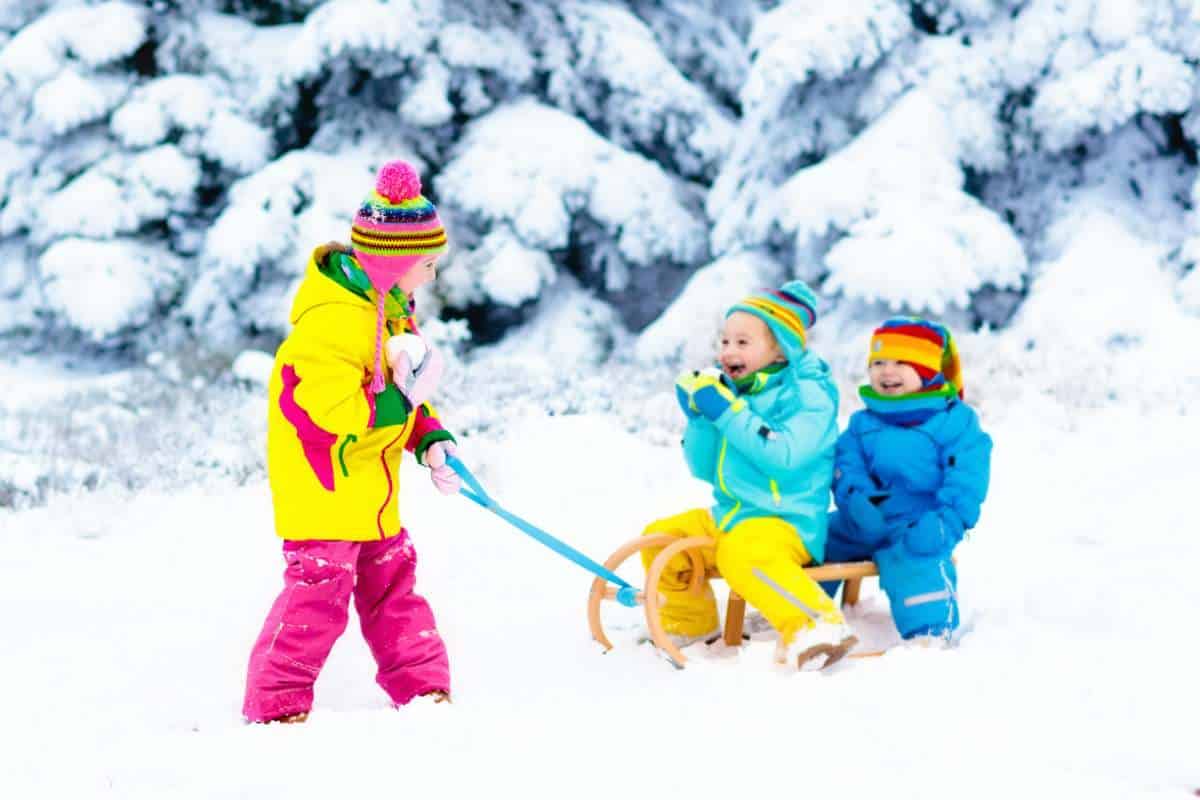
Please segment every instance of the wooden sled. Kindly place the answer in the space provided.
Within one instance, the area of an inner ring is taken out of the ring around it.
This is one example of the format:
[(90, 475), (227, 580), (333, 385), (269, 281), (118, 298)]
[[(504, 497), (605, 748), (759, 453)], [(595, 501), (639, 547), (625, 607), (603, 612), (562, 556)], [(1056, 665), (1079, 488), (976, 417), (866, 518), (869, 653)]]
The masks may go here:
[[(699, 549), (715, 544), (711, 537), (680, 538), (663, 534), (638, 537), (623, 544), (603, 564), (609, 570), (614, 571), (631, 556), (647, 548), (662, 548), (647, 570), (643, 591), (637, 592), (637, 602), (644, 607), (647, 626), (654, 645), (678, 667), (683, 669), (687, 659), (666, 633), (661, 622), (661, 609), (666, 600), (656, 589), (666, 564), (679, 553), (685, 552), (693, 563), (688, 591), (698, 593), (702, 591), (705, 579), (722, 578), (715, 568), (706, 569)], [(842, 607), (857, 605), (863, 578), (879, 575), (875, 563), (870, 561), (825, 564), (803, 568), (815, 581), (844, 580)], [(607, 651), (614, 647), (603, 630), (600, 611), (602, 600), (616, 600), (617, 587), (608, 586), (604, 579), (597, 577), (592, 582), (588, 605), (588, 618), (592, 636)], [(730, 590), (722, 638), (727, 646), (741, 647), (746, 605), (745, 600)], [(885, 650), (851, 652), (850, 659), (881, 656)]]

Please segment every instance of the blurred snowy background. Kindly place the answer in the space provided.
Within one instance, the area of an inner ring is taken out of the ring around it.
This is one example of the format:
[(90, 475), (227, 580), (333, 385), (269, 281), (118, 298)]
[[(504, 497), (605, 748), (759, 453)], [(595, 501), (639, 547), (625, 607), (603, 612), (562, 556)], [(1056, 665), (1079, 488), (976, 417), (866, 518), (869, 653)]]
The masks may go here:
[(707, 360), (721, 311), (748, 289), (798, 276), (818, 287), (824, 308), (812, 342), (850, 389), (860, 378), (869, 328), (893, 311), (936, 316), (960, 335), (970, 396), (986, 415), (1057, 414), (1114, 404), (1185, 411), (1200, 385), (1193, 345), (1200, 335), (1200, 219), (1196, 210), (1200, 121), (1200, 3), (1184, 0), (965, 0), (520, 2), (409, 0), (158, 0), (152, 3), (0, 0), (0, 337), (7, 390), (0, 404), (0, 506), (37, 501), (56, 488), (185, 480), (210, 470), (244, 478), (261, 472), (259, 395), (269, 356), (286, 330), (286, 308), (312, 245), (346, 237), (351, 214), (383, 161), (401, 156), (417, 163), (451, 230), (453, 251), (436, 286), (420, 300), (431, 334), (458, 359), (442, 405), (460, 432), (484, 429), (515, 413), (615, 412), (627, 428), (670, 440), (678, 426), (667, 390), (673, 370)]

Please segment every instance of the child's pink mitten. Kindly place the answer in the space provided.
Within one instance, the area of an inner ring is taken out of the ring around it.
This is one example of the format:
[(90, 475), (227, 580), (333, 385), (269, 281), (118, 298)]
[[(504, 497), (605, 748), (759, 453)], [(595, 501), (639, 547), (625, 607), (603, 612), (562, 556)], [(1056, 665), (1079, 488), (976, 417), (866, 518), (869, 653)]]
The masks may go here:
[(393, 382), (409, 401), (414, 408), (429, 399), (437, 388), (444, 370), (444, 361), (438, 352), (427, 345), (420, 336), (405, 333), (390, 337), (386, 344), (388, 360), (392, 367)]
[(410, 402), (416, 407), (430, 398), (434, 394), (444, 372), (444, 361), (439, 351), (433, 348), (429, 347), (424, 359), (414, 372), (408, 395)]
[(457, 493), (461, 487), (461, 478), (451, 467), (446, 464), (446, 456), (455, 454), (456, 450), (454, 443), (447, 441), (439, 441), (429, 446), (426, 450), (424, 456), (424, 462), (431, 470), (431, 479), (438, 491), (444, 494), (450, 494)]

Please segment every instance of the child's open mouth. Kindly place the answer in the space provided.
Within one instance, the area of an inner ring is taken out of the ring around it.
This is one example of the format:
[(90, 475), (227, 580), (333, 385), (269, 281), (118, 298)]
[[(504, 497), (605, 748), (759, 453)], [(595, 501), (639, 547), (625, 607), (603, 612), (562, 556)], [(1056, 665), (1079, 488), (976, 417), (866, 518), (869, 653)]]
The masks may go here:
[(735, 379), (742, 377), (745, 373), (746, 369), (744, 364), (738, 364), (726, 363), (724, 366), (725, 371), (728, 376)]
[(880, 381), (880, 389), (882, 393), (887, 394), (899, 393), (899, 392), (903, 391), (903, 381), (888, 380)]

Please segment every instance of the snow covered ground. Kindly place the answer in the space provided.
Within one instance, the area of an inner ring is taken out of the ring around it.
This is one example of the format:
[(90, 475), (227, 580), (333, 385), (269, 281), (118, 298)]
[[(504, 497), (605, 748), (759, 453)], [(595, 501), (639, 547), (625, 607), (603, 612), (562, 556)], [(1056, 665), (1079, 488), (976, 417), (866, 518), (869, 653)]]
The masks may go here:
[[(754, 641), (739, 652), (692, 647), (688, 669), (679, 672), (631, 639), (635, 613), (614, 606), (606, 616), (616, 648), (606, 655), (590, 640), (584, 612), (590, 576), (464, 499), (436, 495), (423, 470), (409, 463), (403, 485), (405, 516), (421, 557), (419, 588), (431, 601), (451, 654), (455, 704), (391, 710), (373, 680), (373, 663), (353, 620), (317, 684), (315, 712), (304, 726), (245, 726), (239, 714), (246, 658), (283, 569), (265, 481), (210, 483), (170, 493), (102, 491), (56, 498), (43, 507), (0, 513), (0, 601), (7, 635), (0, 670), (5, 696), (0, 721), (0, 794), (12, 798), (266, 798), (522, 796), (726, 797), (732, 791), (796, 797), (983, 798), (1036, 797), (1185, 798), (1200, 786), (1196, 675), (1200, 547), (1195, 519), (1195, 417), (1111, 411), (1057, 417), (1015, 408), (989, 426), (996, 442), (992, 490), (980, 525), (958, 552), (964, 612), (970, 631), (954, 651), (899, 650), (823, 674), (783, 672), (771, 664), (771, 644)], [(629, 433), (610, 415), (523, 418), (464, 441), (460, 453), (498, 501), (600, 560), (654, 517), (706, 502), (706, 487), (688, 478), (676, 447)], [(871, 584), (864, 600), (877, 616), (887, 603)]]

